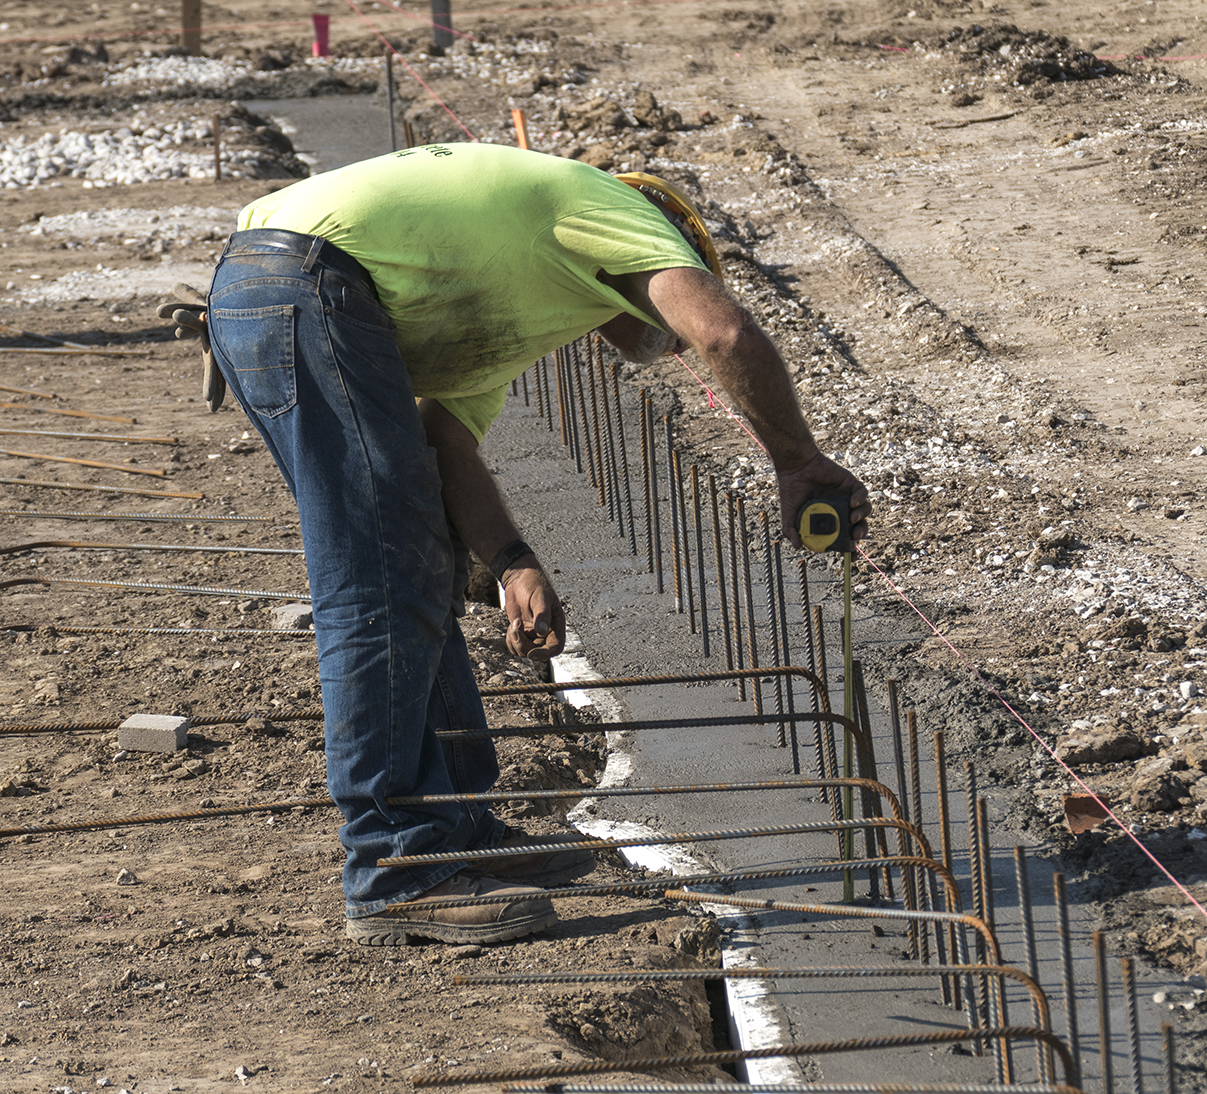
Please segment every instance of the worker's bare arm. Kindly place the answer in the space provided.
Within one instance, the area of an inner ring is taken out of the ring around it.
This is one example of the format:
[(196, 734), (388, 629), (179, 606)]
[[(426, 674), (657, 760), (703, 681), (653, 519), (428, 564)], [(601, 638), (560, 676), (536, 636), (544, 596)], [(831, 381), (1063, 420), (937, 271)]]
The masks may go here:
[[(478, 557), (489, 563), (501, 549), (521, 537), (489, 470), (481, 459), (474, 435), (456, 418), (435, 400), (421, 399), (419, 406), (428, 441), (436, 451), (446, 513), (464, 541)], [(514, 653), (535, 659), (547, 659), (561, 652), (565, 639), (565, 617), (556, 593), (534, 553), (520, 557), (502, 576), (509, 622), (507, 642)]]
[(871, 512), (866, 489), (852, 474), (820, 453), (806, 423), (793, 385), (778, 349), (753, 318), (711, 274), (692, 267), (665, 269), (613, 279), (611, 283), (626, 297), (697, 351), (764, 443), (777, 473), (785, 532), (796, 543), (795, 514), (808, 498), (826, 494), (849, 493), (852, 499), (852, 534), (857, 539), (867, 535), (866, 521)]

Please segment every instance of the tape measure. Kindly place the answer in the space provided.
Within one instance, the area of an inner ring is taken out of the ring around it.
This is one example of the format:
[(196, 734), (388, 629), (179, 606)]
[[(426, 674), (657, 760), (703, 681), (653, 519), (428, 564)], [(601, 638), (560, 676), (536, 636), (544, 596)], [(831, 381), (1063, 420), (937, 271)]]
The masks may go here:
[(851, 551), (850, 526), (850, 496), (842, 496), (815, 498), (806, 503), (797, 515), (797, 527), (803, 545), (814, 552), (847, 552)]

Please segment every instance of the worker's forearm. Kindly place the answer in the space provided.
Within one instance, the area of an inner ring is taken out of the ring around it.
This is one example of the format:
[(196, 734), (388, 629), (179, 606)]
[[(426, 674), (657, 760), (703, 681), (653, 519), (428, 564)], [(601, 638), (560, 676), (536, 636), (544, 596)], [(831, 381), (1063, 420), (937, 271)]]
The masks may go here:
[(793, 384), (781, 357), (768, 337), (751, 320), (723, 342), (697, 347), (717, 380), (734, 401), (764, 444), (777, 469), (791, 469), (806, 463), (818, 454), (818, 449), (805, 421)]
[(520, 537), (520, 533), (507, 509), (496, 483), (480, 456), (475, 440), (465, 427), (437, 404), (423, 400), (421, 408), (429, 443), (435, 448), (447, 517), (465, 542), (480, 559), (489, 564), (502, 548)]

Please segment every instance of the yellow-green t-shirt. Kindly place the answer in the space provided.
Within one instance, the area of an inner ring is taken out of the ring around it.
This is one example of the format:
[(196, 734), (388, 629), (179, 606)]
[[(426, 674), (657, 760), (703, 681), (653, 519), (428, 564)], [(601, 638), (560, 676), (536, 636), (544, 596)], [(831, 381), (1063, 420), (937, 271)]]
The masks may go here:
[(396, 325), (396, 338), (416, 396), (436, 398), (480, 439), (502, 408), (507, 385), (536, 359), (626, 311), (649, 323), (649, 317), (596, 279), (601, 271), (616, 275), (673, 267), (707, 268), (665, 218), (634, 189), (599, 170), (579, 162), (504, 146), (469, 143), (427, 146), (388, 154), (306, 179), (249, 204), (239, 215), (238, 229), (274, 228), (321, 236), (358, 260), (373, 278), (380, 301)]

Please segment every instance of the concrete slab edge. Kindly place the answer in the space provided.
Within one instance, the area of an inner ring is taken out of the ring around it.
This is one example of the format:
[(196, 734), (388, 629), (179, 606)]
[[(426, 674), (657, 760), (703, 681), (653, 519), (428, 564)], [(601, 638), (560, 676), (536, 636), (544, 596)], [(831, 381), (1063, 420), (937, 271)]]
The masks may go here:
[[(766, 981), (726, 981), (725, 986), (731, 1043), (746, 1051), (789, 1043), (789, 1030)], [(723, 933), (722, 960), (724, 968), (753, 967), (756, 963), (752, 956), (756, 930), (753, 919), (721, 904), (703, 906), (717, 916)], [(621, 850), (622, 857), (633, 866), (681, 875), (707, 872), (706, 866), (678, 847), (640, 847)], [(645, 837), (659, 834), (642, 824), (609, 821), (591, 814), (597, 799), (586, 799), (567, 815), (570, 823), (583, 833), (599, 838)], [(579, 636), (568, 628), (565, 652), (551, 660), (551, 678), (554, 683), (573, 683), (604, 678), (592, 667)], [(747, 1061), (739, 1066), (739, 1078), (750, 1084), (783, 1084), (804, 1082), (804, 1072), (794, 1058), (782, 1057)], [(578, 689), (570, 687), (558, 692), (558, 697), (579, 709), (593, 708), (605, 723), (623, 719), (623, 706), (617, 695), (609, 689)], [(635, 769), (624, 732), (606, 732), (607, 758), (599, 787), (627, 785)]]

